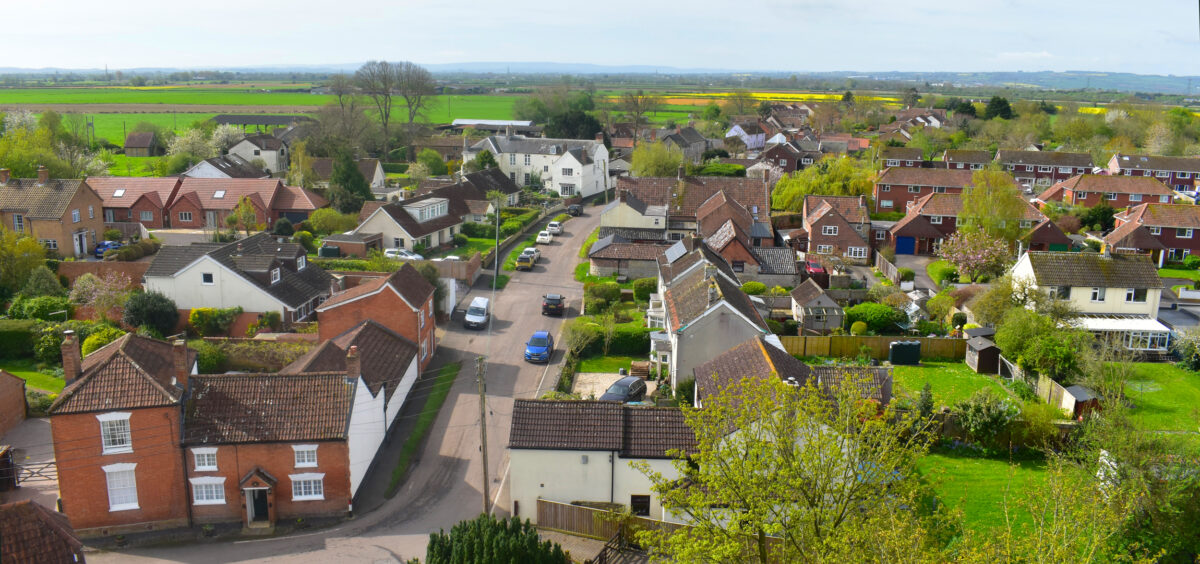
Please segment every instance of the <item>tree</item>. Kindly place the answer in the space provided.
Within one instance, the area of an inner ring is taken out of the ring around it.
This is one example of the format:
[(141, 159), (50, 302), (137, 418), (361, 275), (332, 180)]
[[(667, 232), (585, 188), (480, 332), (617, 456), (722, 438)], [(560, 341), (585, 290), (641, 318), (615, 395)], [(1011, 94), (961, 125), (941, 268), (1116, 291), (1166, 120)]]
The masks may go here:
[(1024, 231), (1020, 222), (1025, 218), (1030, 206), (1023, 198), (1012, 178), (1007, 172), (995, 169), (973, 171), (971, 185), (964, 188), (962, 196), (962, 209), (959, 215), (959, 230), (970, 227), (984, 231), (991, 237), (999, 238), (1011, 243), (1017, 240)]
[(226, 154), (227, 150), (244, 138), (245, 136), (241, 129), (234, 125), (230, 124), (220, 124), (214, 129), (209, 142), (214, 153), (218, 155)]
[[(373, 200), (374, 196), (367, 181), (360, 170), (357, 164), (351, 157), (349, 153), (339, 153), (335, 158), (332, 167), (330, 181), (330, 185), (338, 187), (364, 200)], [(357, 207), (361, 208), (361, 204)]]
[(447, 167), (440, 154), (430, 148), (425, 148), (416, 157), (417, 162), (423, 164), (429, 169), (430, 175), (435, 176), (442, 176), (448, 173)]
[(408, 61), (402, 61), (393, 65), (396, 69), (397, 77), (396, 91), (403, 98), (407, 112), (408, 123), (412, 124), (426, 109), (434, 93), (435, 83), (431, 73), (425, 68)]
[(433, 286), (435, 290), (433, 298), (435, 311), (438, 316), (445, 314), (444, 303), (448, 290), (447, 286), (442, 280), (437, 269), (431, 264), (427, 262), (423, 262), (416, 268), (422, 277)]
[(905, 89), (902, 99), (902, 104), (909, 108), (913, 108), (919, 103), (920, 97), (918, 90), (914, 87)]
[(213, 148), (209, 143), (202, 130), (196, 129), (189, 129), (182, 134), (177, 136), (169, 142), (167, 153), (169, 155), (184, 155), (196, 161), (206, 159), (213, 156)]
[(667, 177), (676, 175), (683, 162), (683, 152), (659, 142), (639, 144), (633, 151), (631, 169), (633, 175), (639, 177)]
[(567, 358), (578, 358), (582, 351), (588, 348), (599, 336), (596, 332), (592, 330), (584, 323), (577, 319), (564, 323), (561, 332), (561, 342), (565, 345)]
[(124, 305), (123, 322), (127, 325), (133, 327), (149, 326), (162, 335), (167, 335), (173, 332), (179, 321), (179, 311), (175, 303), (169, 298), (160, 292), (135, 292)]
[(4, 226), (0, 226), (0, 298), (12, 296), (23, 286), (30, 275), (38, 266), (45, 266), (45, 248), (34, 238), (8, 230)]
[(365, 200), (359, 195), (339, 186), (331, 186), (327, 192), (332, 208), (343, 214), (353, 215), (361, 210)]
[(1169, 155), (1178, 153), (1178, 141), (1175, 134), (1168, 125), (1162, 122), (1156, 122), (1147, 129), (1144, 145), (1147, 151), (1152, 154), (1159, 155)]
[(257, 213), (254, 205), (248, 196), (243, 196), (239, 201), (238, 205), (225, 219), (227, 225), (231, 228), (241, 227), (245, 232), (248, 238), (252, 229), (258, 228), (257, 217)]
[(765, 119), (771, 116), (772, 110), (772, 106), (770, 102), (766, 100), (762, 100), (758, 105), (756, 109), (757, 114), (760, 118)]
[(714, 101), (710, 101), (701, 112), (701, 118), (707, 121), (714, 121), (720, 119), (721, 115), (721, 107)]
[(1092, 230), (1096, 225), (1100, 225), (1100, 230), (1105, 231), (1111, 230), (1115, 224), (1114, 218), (1115, 210), (1104, 201), (1086, 210), (1079, 218), (1082, 223), (1083, 230)]
[(903, 314), (890, 306), (880, 303), (864, 302), (849, 308), (845, 310), (846, 324), (851, 325), (857, 321), (866, 322), (870, 330), (880, 333), (894, 329), (896, 324), (902, 320)]
[(647, 93), (640, 89), (633, 91), (627, 91), (621, 95), (619, 104), (621, 108), (632, 120), (635, 129), (634, 142), (636, 149), (638, 138), (638, 132), (645, 120), (645, 116), (652, 111), (656, 111), (661, 102), (661, 98), (651, 93)]
[(1019, 415), (1019, 407), (1007, 397), (1001, 397), (992, 388), (984, 388), (977, 391), (968, 399), (957, 404), (953, 410), (969, 440), (987, 447), (1000, 447), (997, 443), (998, 438)]
[(928, 427), (913, 416), (862, 399), (859, 386), (866, 383), (860, 378), (846, 374), (844, 384), (820, 388), (813, 379), (794, 388), (770, 374), (730, 384), (718, 395), (705, 400), (703, 409), (683, 408), (685, 420), (696, 436), (695, 454), (672, 453), (675, 476), (652, 471), (645, 462), (634, 465), (648, 476), (665, 510), (685, 518), (693, 527), (639, 530), (637, 538), (665, 560), (679, 562), (851, 562), (943, 560), (935, 535), (939, 514), (912, 510), (926, 490), (913, 464), (927, 449), (927, 434), (910, 430)]
[(594, 139), (603, 129), (599, 121), (594, 117), (586, 112), (578, 110), (570, 110), (564, 113), (552, 115), (546, 123), (545, 130), (545, 136), (556, 138), (581, 139)]
[(523, 522), (515, 516), (507, 520), (501, 520), (487, 514), (482, 514), (473, 520), (457, 523), (448, 534), (443, 530), (430, 534), (425, 564), (490, 564), (494, 562), (518, 562), (534, 564), (570, 564), (571, 560), (558, 544), (541, 540), (537, 529), (527, 520)]
[(855, 104), (855, 97), (852, 91), (847, 90), (842, 96), (839, 102), (844, 106), (852, 108)]
[(313, 158), (308, 152), (307, 142), (303, 140), (298, 140), (291, 145), (289, 154), (290, 164), (287, 175), (287, 184), (307, 188), (312, 188), (316, 180), (316, 176), (312, 168)]
[(1009, 259), (1008, 246), (1004, 241), (990, 236), (981, 230), (965, 228), (957, 231), (944, 241), (938, 251), (940, 257), (954, 265), (959, 275), (971, 283), (977, 282), (983, 275), (1001, 274)]
[(495, 156), (489, 150), (485, 149), (477, 154), (473, 162), (477, 162), (481, 170), (489, 168), (494, 168), (498, 166)]
[(749, 90), (742, 88), (732, 90), (725, 99), (725, 104), (721, 111), (721, 113), (727, 116), (743, 116), (749, 113), (754, 106), (755, 100)]
[(985, 109), (983, 117), (984, 120), (990, 120), (998, 117), (1002, 119), (1012, 119), (1014, 114), (1009, 103), (1005, 98), (998, 96), (993, 96), (988, 102)]
[(291, 222), (288, 218), (284, 217), (277, 220), (274, 225), (272, 232), (275, 235), (289, 237), (294, 234), (294, 228)]
[(69, 295), (71, 302), (87, 306), (91, 308), (94, 320), (101, 321), (108, 319), (108, 315), (113, 309), (123, 306), (128, 299), (131, 292), (132, 281), (128, 275), (115, 272), (108, 272), (102, 277), (98, 277), (90, 273), (86, 273), (77, 278)]
[(378, 118), (383, 134), (383, 155), (387, 155), (391, 139), (389, 126), (391, 121), (393, 94), (398, 89), (400, 80), (399, 68), (395, 65), (386, 61), (369, 61), (357, 70), (355, 74), (355, 80), (362, 92), (374, 103)]
[(62, 286), (57, 277), (46, 265), (39, 265), (31, 271), (27, 279), (20, 292), (20, 294), (26, 297), (49, 296), (66, 296), (66, 291)]
[(868, 162), (847, 158), (826, 158), (802, 170), (788, 174), (779, 180), (772, 191), (772, 208), (798, 212), (802, 210), (805, 195), (854, 196), (868, 196), (872, 193), (874, 172)]

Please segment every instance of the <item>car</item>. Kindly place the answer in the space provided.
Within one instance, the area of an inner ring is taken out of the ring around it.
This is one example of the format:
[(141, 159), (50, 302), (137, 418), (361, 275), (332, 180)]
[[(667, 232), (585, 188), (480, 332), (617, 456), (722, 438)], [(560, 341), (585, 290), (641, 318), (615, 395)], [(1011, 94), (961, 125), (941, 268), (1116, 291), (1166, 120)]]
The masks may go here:
[(527, 247), (523, 249), (521, 254), (531, 254), (535, 256), (535, 262), (540, 259), (541, 251), (535, 247)]
[(475, 297), (466, 311), (463, 324), (465, 328), (483, 328), (487, 326), (490, 316), (490, 303), (487, 297)]
[(540, 255), (540, 253), (531, 253), (527, 251), (519, 255), (515, 262), (515, 269), (519, 271), (522, 270), (532, 270)]
[(438, 262), (446, 261), (451, 262), (458, 261), (462, 260), (461, 257), (454, 255), (448, 255), (448, 256), (437, 258), (432, 259), (433, 261)]
[(118, 249), (122, 247), (121, 243), (117, 241), (106, 240), (97, 244), (94, 249), (94, 256), (97, 258), (103, 258), (104, 252), (111, 249)]
[(819, 263), (814, 261), (807, 261), (805, 269), (808, 275), (812, 275), (825, 274), (826, 272), (825, 268)]
[(553, 338), (548, 331), (535, 331), (525, 345), (524, 360), (532, 362), (544, 362), (548, 364), (553, 354), (554, 344)]
[(565, 298), (559, 294), (547, 294), (543, 296), (542, 313), (544, 315), (550, 315), (563, 316), (565, 309)]
[(642, 401), (645, 397), (647, 388), (645, 382), (640, 378), (636, 376), (627, 376), (620, 379), (609, 387), (598, 399), (602, 401), (637, 402)]
[(572, 204), (567, 207), (566, 212), (567, 213), (572, 216), (578, 216), (582, 215), (582, 206), (578, 204)]
[(553, 239), (552, 235), (547, 231), (540, 231), (536, 238), (536, 244), (550, 244)]
[(396, 248), (384, 250), (384, 256), (388, 258), (408, 260), (424, 260), (423, 256), (406, 249)]
[(547, 232), (553, 235), (561, 234), (563, 232), (561, 223), (557, 221), (551, 221), (547, 226)]

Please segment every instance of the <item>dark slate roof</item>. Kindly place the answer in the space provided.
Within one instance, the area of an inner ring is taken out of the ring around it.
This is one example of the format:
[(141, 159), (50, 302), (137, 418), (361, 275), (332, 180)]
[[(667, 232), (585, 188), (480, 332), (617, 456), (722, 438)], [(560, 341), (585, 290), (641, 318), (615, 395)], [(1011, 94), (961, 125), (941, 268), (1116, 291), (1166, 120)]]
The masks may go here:
[(190, 245), (165, 245), (155, 254), (150, 266), (144, 276), (154, 277), (171, 276), (197, 259), (211, 251), (221, 248), (225, 244), (219, 243), (194, 243)]
[(298, 375), (264, 374), (210, 375), (193, 376), (189, 379), (191, 394), (185, 411), (184, 440), (186, 444), (226, 444), (237, 443), (342, 440), (347, 438), (349, 419), (354, 399), (355, 383), (342, 372), (329, 373), (310, 373)]
[(597, 142), (592, 140), (539, 138), (527, 137), (516, 135), (510, 137), (502, 135), (494, 135), (486, 138), (474, 144), (468, 151), (474, 153), (486, 149), (497, 155), (504, 153), (519, 153), (560, 155), (569, 150), (583, 148), (590, 152), (594, 151)]
[(1029, 165), (1090, 168), (1094, 166), (1092, 156), (1088, 153), (1078, 153), (1051, 151), (1035, 151), (1001, 150), (997, 152), (996, 161), (1006, 165)]
[(774, 232), (769, 222), (757, 221), (751, 224), (750, 231), (750, 236), (755, 238), (768, 239), (774, 239)]
[(680, 274), (699, 262), (704, 262), (712, 266), (734, 281), (739, 279), (727, 260), (699, 239), (685, 238), (668, 247), (664, 248), (658, 259), (658, 267), (660, 276), (669, 287)]
[(0, 563), (52, 563), (57, 564), (84, 562), (83, 545), (75, 535), (68, 519), (65, 515), (46, 508), (30, 500), (25, 500), (0, 505), (0, 549)]
[(480, 171), (467, 174), (464, 178), (464, 183), (471, 185), (484, 196), (490, 191), (494, 190), (499, 191), (505, 194), (510, 194), (520, 192), (521, 188), (511, 178), (498, 168), (489, 168)]
[(1117, 165), (1122, 169), (1161, 170), (1183, 172), (1193, 172), (1200, 173), (1200, 158), (1192, 157), (1179, 157), (1136, 155), (1116, 153)]
[(277, 151), (283, 147), (282, 141), (274, 136), (269, 134), (259, 134), (245, 137), (243, 140), (249, 142), (262, 150)]
[(923, 161), (923, 153), (920, 148), (900, 147), (892, 147), (883, 147), (880, 151), (879, 158), (885, 160), (900, 160)]
[(50, 179), (44, 184), (38, 182), (37, 178), (29, 179), (10, 178), (7, 183), (0, 184), (0, 211), (10, 211), (22, 213), (29, 219), (62, 219), (67, 212), (71, 201), (80, 190), (93, 190), (83, 179)]
[[(464, 199), (458, 198), (447, 198), (447, 213), (424, 222), (420, 222), (404, 208), (427, 199), (442, 197), (435, 191), (416, 198), (385, 204), (380, 207), (379, 212), (387, 215), (411, 237), (418, 238), (463, 223), (462, 217), (470, 213), (469, 207)], [(444, 186), (449, 189), (454, 186)]]
[[(49, 410), (52, 415), (176, 405), (184, 391), (174, 383), (173, 345), (167, 342), (131, 334), (127, 334), (86, 356), (82, 361), (81, 376), (65, 388)], [(189, 368), (195, 359), (195, 351), (189, 351)]]
[(668, 458), (667, 452), (677, 450), (689, 453), (695, 452), (695, 438), (680, 409), (630, 406), (615, 402), (540, 400), (516, 400), (513, 404), (509, 449), (618, 451), (623, 458)]
[(153, 145), (154, 137), (154, 132), (135, 132), (129, 134), (126, 138), (124, 146), (126, 149), (133, 148), (149, 148)]
[(788, 247), (752, 247), (751, 251), (759, 262), (759, 274), (784, 275), (794, 275), (799, 273), (795, 251)]
[(944, 161), (948, 163), (985, 163), (992, 160), (993, 157), (991, 151), (981, 150), (946, 150), (943, 155)]
[[(267, 178), (269, 175), (259, 168), (255, 166), (249, 161), (237, 155), (231, 154), (207, 159), (205, 161), (230, 178), (235, 178), (256, 179)], [(187, 171), (182, 175), (187, 176)]]
[(966, 329), (962, 331), (970, 338), (982, 337), (989, 338), (995, 335), (996, 331), (994, 328), (988, 327), (978, 327), (976, 328)]
[(619, 236), (629, 241), (647, 240), (662, 241), (666, 241), (666, 229), (616, 227), (610, 226), (601, 226), (598, 233), (601, 238), (613, 235)]
[(316, 311), (324, 312), (357, 298), (376, 292), (385, 286), (389, 286), (399, 294), (414, 309), (418, 309), (434, 294), (435, 288), (411, 264), (406, 262), (397, 271), (386, 277), (381, 277), (370, 280), (330, 297)]
[(416, 357), (418, 346), (413, 342), (373, 320), (366, 320), (330, 340), (324, 342), (279, 371), (280, 374), (299, 374), (309, 372), (344, 372), (346, 368), (346, 356), (351, 346), (357, 346), (360, 356), (362, 380), (373, 394), (379, 394), (381, 389), (385, 390), (385, 402), (389, 403), (412, 361)]
[(973, 350), (979, 351), (991, 348), (998, 347), (992, 340), (981, 336), (968, 339), (967, 346)]
[(774, 345), (761, 336), (756, 336), (733, 347), (694, 368), (693, 373), (697, 386), (697, 399), (701, 401), (708, 397), (719, 394), (724, 388), (748, 378), (765, 378), (773, 374), (785, 381), (793, 378), (799, 384), (806, 383), (811, 372), (807, 365)]
[(804, 305), (808, 304), (819, 297), (824, 291), (816, 282), (813, 278), (809, 278), (792, 290), (790, 296), (797, 304)]
[(1038, 286), (1105, 287), (1126, 288), (1163, 288), (1163, 283), (1159, 277), (1154, 263), (1149, 256), (1141, 255), (1115, 254), (1107, 257), (1100, 253), (1048, 252), (1032, 252), (1027, 252)]

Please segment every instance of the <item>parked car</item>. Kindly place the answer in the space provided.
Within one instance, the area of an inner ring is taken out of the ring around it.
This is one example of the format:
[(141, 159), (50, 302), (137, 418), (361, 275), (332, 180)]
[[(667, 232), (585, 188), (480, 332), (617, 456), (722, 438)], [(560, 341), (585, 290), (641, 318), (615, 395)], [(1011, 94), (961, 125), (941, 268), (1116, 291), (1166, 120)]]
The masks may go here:
[(522, 254), (531, 254), (535, 256), (535, 262), (540, 259), (541, 251), (535, 247), (527, 247), (523, 249)]
[(528, 249), (519, 255), (515, 262), (515, 269), (519, 271), (524, 270), (532, 270), (538, 259), (540, 254), (535, 252), (531, 253)]
[(562, 295), (556, 294), (547, 294), (543, 296), (542, 313), (544, 315), (550, 315), (563, 316), (565, 309), (565, 299)]
[(524, 360), (532, 362), (542, 362), (549, 363), (553, 353), (554, 345), (553, 338), (548, 331), (538, 331), (533, 333), (526, 345), (524, 355)]
[(604, 401), (636, 402), (644, 400), (647, 389), (645, 382), (641, 378), (634, 376), (627, 376), (620, 379), (609, 387), (598, 399)]
[(566, 212), (567, 213), (572, 216), (578, 216), (582, 215), (582, 207), (578, 204), (572, 204), (567, 207)]
[(436, 262), (447, 261), (451, 262), (462, 260), (461, 257), (453, 255), (448, 255), (448, 256), (437, 258), (431, 259)]
[(557, 235), (562, 233), (562, 223), (555, 221), (551, 221), (547, 226), (547, 232), (553, 235)]
[(821, 264), (814, 261), (806, 261), (806, 265), (805, 269), (807, 274), (811, 276), (819, 274), (825, 274), (826, 272), (825, 268)]
[(424, 260), (423, 256), (406, 249), (394, 248), (392, 249), (387, 249), (383, 252), (385, 257), (394, 259), (411, 260)]
[(536, 238), (536, 244), (550, 244), (552, 241), (552, 235), (547, 231), (540, 231)]
[(117, 241), (106, 240), (99, 243), (95, 246), (94, 255), (98, 259), (103, 257), (104, 252), (111, 249), (118, 249), (122, 247), (121, 243)]
[(465, 328), (482, 328), (487, 326), (490, 315), (490, 304), (488, 298), (482, 297), (474, 297), (465, 314), (463, 324)]

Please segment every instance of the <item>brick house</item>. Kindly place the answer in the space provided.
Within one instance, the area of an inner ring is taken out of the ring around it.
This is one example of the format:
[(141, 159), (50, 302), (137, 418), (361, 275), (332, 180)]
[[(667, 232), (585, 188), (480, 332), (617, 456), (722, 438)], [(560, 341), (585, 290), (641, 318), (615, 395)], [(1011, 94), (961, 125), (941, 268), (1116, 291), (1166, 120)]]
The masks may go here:
[(871, 224), (865, 196), (826, 196), (810, 195), (805, 197), (803, 208), (803, 227), (807, 235), (806, 252), (816, 255), (838, 255), (853, 264), (866, 264), (870, 257), (870, 241)]
[(149, 229), (165, 228), (170, 226), (167, 208), (176, 196), (181, 182), (179, 178), (135, 177), (96, 177), (88, 179), (88, 183), (100, 196), (103, 202), (104, 223), (125, 222), (138, 222)]
[(1200, 158), (1192, 157), (1178, 157), (1134, 155), (1115, 153), (1107, 163), (1107, 168), (1110, 174), (1125, 176), (1140, 176), (1145, 177), (1152, 176), (1174, 190), (1187, 191), (1192, 191), (1196, 189), (1196, 181), (1200, 176)]
[(1104, 246), (1118, 252), (1149, 253), (1160, 268), (1168, 261), (1179, 262), (1191, 254), (1200, 253), (1200, 207), (1193, 205), (1146, 203), (1128, 209), (1115, 215), (1116, 228), (1104, 237)]
[(599, 238), (591, 247), (588, 253), (589, 265), (589, 274), (596, 276), (607, 276), (622, 275), (631, 280), (640, 278), (655, 277), (657, 273), (657, 257), (666, 247), (660, 243), (632, 242), (616, 233)]
[(38, 240), (43, 246), (62, 255), (79, 258), (90, 255), (104, 233), (103, 203), (98, 193), (84, 179), (50, 179), (48, 170), (40, 165), (37, 178), (25, 179), (11, 178), (9, 169), (0, 169), (0, 225), (19, 234), (25, 234)]
[(799, 271), (794, 251), (789, 248), (775, 246), (774, 233), (768, 224), (758, 221), (748, 210), (721, 191), (709, 198), (697, 210), (698, 232), (709, 248), (723, 257), (742, 280), (761, 282), (770, 286), (794, 287)]
[(5, 371), (0, 368), (0, 437), (4, 436), (7, 432), (17, 427), (26, 417), (27, 408), (25, 393), (26, 389), (25, 380)]
[(243, 198), (248, 198), (255, 210), (255, 222), (270, 227), (276, 219), (287, 218), (294, 223), (305, 220), (313, 211), (329, 205), (324, 198), (302, 187), (286, 186), (281, 179), (197, 178), (183, 177), (175, 198), (168, 205), (171, 226), (177, 228), (224, 227), (225, 218), (235, 210)]
[(1017, 184), (1021, 186), (1048, 186), (1068, 179), (1074, 176), (1089, 173), (1095, 167), (1091, 154), (1049, 151), (999, 150), (995, 160), (1016, 179)]
[(374, 279), (334, 295), (317, 308), (319, 339), (325, 341), (337, 337), (360, 323), (369, 319), (417, 344), (419, 348), (419, 368), (424, 371), (436, 351), (434, 309), (433, 299), (434, 289), (411, 264), (406, 263), (389, 276)]
[(820, 150), (820, 142), (790, 141), (773, 145), (764, 151), (759, 158), (759, 162), (766, 162), (778, 167), (785, 173), (789, 173), (806, 168), (821, 160), (827, 154)]
[(1086, 207), (1093, 207), (1103, 202), (1116, 209), (1139, 205), (1150, 202), (1168, 204), (1173, 201), (1174, 194), (1172, 190), (1157, 179), (1149, 177), (1082, 174), (1057, 183), (1040, 194), (1037, 199), (1042, 202), (1058, 201), (1070, 205)]
[(920, 168), (924, 166), (925, 162), (922, 150), (918, 148), (883, 146), (879, 152), (878, 159), (883, 167), (890, 168), (900, 167), (907, 168)]
[[(961, 194), (944, 194), (935, 193), (926, 196), (912, 203), (905, 217), (891, 228), (890, 233), (897, 254), (934, 254), (941, 241), (957, 231), (963, 206)], [(1036, 250), (1067, 250), (1070, 241), (1063, 232), (1036, 208), (1021, 199), (1023, 207), (1020, 217), (1007, 220), (1018, 221), (1023, 234), (1021, 239), (1027, 247)]]
[(64, 515), (46, 508), (30, 500), (0, 504), (0, 538), (5, 539), (0, 545), (0, 562), (13, 563), (84, 564), (86, 560), (81, 541), (77, 538), (69, 521)]
[(961, 193), (965, 187), (971, 184), (973, 172), (966, 169), (954, 169), (894, 167), (884, 170), (876, 179), (873, 190), (873, 197), (875, 204), (875, 212), (906, 212), (909, 203), (929, 194), (938, 193)]
[(943, 152), (942, 167), (955, 170), (981, 170), (993, 160), (993, 156), (990, 151), (980, 150), (947, 150)]
[[(755, 223), (763, 223), (769, 227), (770, 193), (771, 185), (766, 178), (684, 176), (681, 169), (677, 177), (620, 177), (617, 181), (617, 194), (629, 193), (633, 195), (649, 216), (652, 210), (656, 215), (660, 209), (666, 214), (668, 240), (676, 241), (698, 232), (698, 214), (701, 206), (719, 192), (724, 192), (726, 198), (735, 202), (749, 212)], [(648, 227), (645, 219), (628, 225), (602, 218), (602, 225), (610, 227)]]

